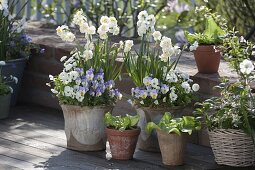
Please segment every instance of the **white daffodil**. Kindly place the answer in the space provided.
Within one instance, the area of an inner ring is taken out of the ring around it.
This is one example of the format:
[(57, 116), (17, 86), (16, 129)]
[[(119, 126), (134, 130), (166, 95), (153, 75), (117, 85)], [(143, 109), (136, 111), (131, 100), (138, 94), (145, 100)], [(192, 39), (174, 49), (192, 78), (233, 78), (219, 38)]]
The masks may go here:
[(172, 91), (169, 95), (170, 99), (172, 102), (177, 100), (178, 97), (177, 94), (176, 94), (173, 92)]
[(252, 62), (253, 61), (251, 61), (247, 59), (244, 60), (244, 61), (240, 63), (240, 69), (241, 73), (249, 75), (247, 74), (249, 74), (254, 70), (254, 66)]
[(111, 21), (109, 17), (107, 16), (102, 16), (100, 19), (100, 23), (103, 24), (109, 24)]
[(124, 52), (126, 53), (130, 51), (134, 44), (133, 45), (133, 40), (127, 40), (125, 41)]
[(156, 31), (152, 34), (155, 41), (160, 41), (162, 37), (162, 33), (161, 35), (160, 31)]

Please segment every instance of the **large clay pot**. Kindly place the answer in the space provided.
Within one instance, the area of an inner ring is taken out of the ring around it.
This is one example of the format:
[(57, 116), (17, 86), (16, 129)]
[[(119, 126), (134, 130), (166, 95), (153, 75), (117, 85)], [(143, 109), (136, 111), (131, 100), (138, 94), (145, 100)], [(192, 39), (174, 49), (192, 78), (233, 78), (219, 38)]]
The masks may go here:
[(22, 80), (23, 75), (25, 66), (26, 66), (27, 60), (27, 58), (19, 58), (21, 59), (8, 60), (4, 66), (2, 66), (2, 75), (7, 77), (11, 75), (17, 77), (18, 79), (17, 85), (15, 82), (8, 83), (8, 85), (12, 87), (13, 91), (13, 93), (11, 95), (11, 106), (15, 106), (17, 102), (19, 90), (21, 86)]
[(140, 116), (140, 121), (139, 119), (138, 125), (141, 129), (141, 133), (138, 140), (138, 148), (144, 151), (155, 152), (160, 152), (160, 150), (156, 132), (154, 129), (151, 134), (148, 134), (145, 130), (145, 128), (148, 122), (153, 122), (157, 124), (158, 124), (160, 120), (163, 116), (165, 112), (169, 112), (175, 117), (179, 117), (183, 115), (183, 113), (184, 107), (163, 108), (156, 108), (143, 107), (139, 108), (136, 108), (137, 112)]
[(8, 117), (9, 113), (10, 105), (11, 97), (11, 93), (10, 93), (6, 95), (0, 95), (0, 119), (3, 119)]
[(140, 133), (140, 128), (139, 128), (132, 130), (126, 130), (122, 131), (114, 129), (106, 128), (107, 139), (108, 139), (112, 156), (113, 159), (122, 160), (128, 160), (133, 158), (133, 154), (134, 154), (138, 138), (138, 137)]
[(95, 151), (104, 150), (105, 148), (105, 144), (106, 140), (105, 135), (104, 114), (112, 109), (111, 107), (96, 106), (94, 107), (84, 107), (69, 105), (61, 105), (64, 114), (65, 124), (65, 132), (67, 139), (67, 148), (69, 149), (81, 151)]
[(216, 73), (218, 72), (221, 56), (220, 51), (213, 45), (201, 45), (197, 47), (197, 48), (194, 52), (195, 59), (199, 73), (209, 74)]
[(160, 148), (161, 153), (162, 157), (163, 164), (168, 165), (174, 166), (181, 165), (183, 164), (185, 151), (186, 147), (186, 138), (184, 134), (178, 135), (174, 133), (173, 134), (169, 134), (161, 130), (157, 130), (157, 132)]

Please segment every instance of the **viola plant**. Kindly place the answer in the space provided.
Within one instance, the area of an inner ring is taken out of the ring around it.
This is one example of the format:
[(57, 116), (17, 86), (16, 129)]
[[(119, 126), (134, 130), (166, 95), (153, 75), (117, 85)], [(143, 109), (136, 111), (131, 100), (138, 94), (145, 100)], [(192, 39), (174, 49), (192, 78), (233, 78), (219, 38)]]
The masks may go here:
[[(117, 55), (122, 51), (123, 53), (124, 43), (122, 42), (111, 45), (108, 40), (108, 34), (118, 35), (119, 29), (117, 24), (117, 20), (113, 17), (102, 16), (100, 20), (101, 24), (97, 30), (93, 25), (89, 25), (87, 19), (82, 10), (80, 10), (75, 14), (72, 23), (76, 25), (84, 36), (86, 41), (86, 45), (79, 43), (74, 33), (71, 32), (68, 26), (62, 25), (57, 28), (57, 33), (63, 41), (70, 42), (75, 42), (77, 45), (75, 49), (70, 53), (71, 57), (64, 56), (59, 60), (64, 63), (64, 69), (57, 77), (50, 76), (51, 82), (55, 87), (51, 90), (59, 99), (61, 103), (74, 105), (85, 106), (110, 105), (114, 104), (117, 100), (122, 98), (122, 94), (118, 90), (114, 88), (115, 84), (114, 82), (118, 77), (121, 71), (122, 66), (118, 66), (116, 62)], [(93, 35), (100, 37), (97, 41), (93, 43)]]
[(184, 106), (192, 102), (192, 101), (194, 97), (193, 92), (197, 92), (199, 89), (199, 85), (197, 84), (192, 84), (192, 81), (187, 74), (181, 72), (177, 70), (172, 70), (174, 71), (170, 71), (167, 75), (166, 80), (162, 81), (161, 81), (156, 78), (150, 77), (148, 76), (143, 79), (143, 86), (137, 87), (132, 89), (132, 96), (133, 98), (129, 101), (133, 104), (136, 105), (140, 105), (144, 107), (159, 107), (180, 106)]
[(0, 95), (5, 95), (9, 94), (13, 92), (13, 89), (7, 84), (9, 83), (13, 83), (13, 82), (17, 84), (18, 83), (18, 79), (15, 77), (11, 75), (8, 77), (2, 76), (2, 66), (4, 66), (6, 64), (5, 61), (0, 61)]
[[(20, 58), (29, 57), (31, 53), (31, 49), (35, 49), (37, 53), (38, 52), (44, 53), (42, 52), (45, 50), (38, 48), (40, 47), (32, 43), (32, 38), (27, 35), (26, 35), (24, 31), (24, 27), (26, 26), (26, 19), (24, 18), (20, 19), (16, 16), (12, 15), (15, 6), (18, 2), (18, 0), (9, 1), (5, 0), (1, 0), (0, 3), (0, 33), (1, 31), (0, 40), (0, 60), (7, 60)], [(22, 7), (21, 9), (18, 13), (18, 14), (22, 11)]]
[(238, 129), (242, 130), (251, 136), (255, 139), (255, 114), (254, 110), (255, 104), (254, 96), (251, 89), (250, 84), (255, 79), (254, 72), (254, 64), (251, 60), (245, 59), (239, 65), (239, 72), (238, 70), (239, 77), (239, 81), (232, 83), (227, 79), (223, 79), (222, 83), (215, 87), (221, 90), (220, 91), (221, 97), (214, 97), (206, 100), (202, 103), (198, 103), (199, 108), (196, 109), (196, 113), (205, 116), (207, 125), (210, 131), (217, 129)]
[(201, 128), (201, 123), (199, 120), (200, 118), (198, 117), (196, 118), (192, 116), (184, 116), (180, 118), (173, 118), (171, 114), (172, 113), (166, 112), (160, 121), (158, 125), (153, 122), (149, 122), (146, 126), (146, 129), (147, 133), (151, 133), (153, 129), (156, 129), (161, 130), (169, 134), (173, 133), (176, 134), (180, 135), (183, 133), (188, 133), (190, 136), (194, 130), (200, 130)]

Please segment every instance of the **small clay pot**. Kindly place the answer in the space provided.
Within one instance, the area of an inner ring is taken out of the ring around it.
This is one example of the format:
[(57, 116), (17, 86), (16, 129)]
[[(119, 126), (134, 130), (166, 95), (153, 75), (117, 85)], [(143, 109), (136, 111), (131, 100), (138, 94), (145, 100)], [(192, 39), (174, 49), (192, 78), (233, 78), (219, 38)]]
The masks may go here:
[(197, 48), (194, 52), (195, 59), (197, 66), (199, 74), (200, 73), (209, 74), (216, 73), (218, 72), (221, 56), (221, 54), (219, 50), (214, 47), (216, 46), (212, 45), (201, 45), (197, 47)]
[(182, 134), (183, 135), (178, 135), (174, 133), (173, 134), (169, 134), (161, 130), (157, 130), (158, 139), (162, 157), (163, 164), (168, 165), (174, 166), (181, 165), (183, 164), (185, 151), (186, 149), (186, 136)]
[(113, 159), (122, 160), (128, 160), (133, 158), (133, 154), (134, 154), (138, 138), (138, 137), (140, 133), (140, 128), (139, 128), (132, 130), (126, 130), (122, 131), (114, 129), (106, 128), (106, 132), (107, 138), (109, 142), (111, 152), (112, 156)]

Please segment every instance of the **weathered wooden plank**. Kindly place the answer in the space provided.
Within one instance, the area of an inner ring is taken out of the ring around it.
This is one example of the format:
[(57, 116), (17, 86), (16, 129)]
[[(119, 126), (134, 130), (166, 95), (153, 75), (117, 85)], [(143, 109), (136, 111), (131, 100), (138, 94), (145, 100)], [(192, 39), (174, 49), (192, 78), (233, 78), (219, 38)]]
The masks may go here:
[[(9, 166), (21, 169), (27, 168), (25, 169), (35, 169), (35, 165), (31, 163), (25, 162), (24, 161), (9, 157), (4, 155), (0, 155), (0, 164), (4, 164)], [(43, 169), (41, 168), (37, 168), (36, 170)]]
[(33, 154), (31, 155), (37, 156), (43, 158), (48, 158), (52, 156), (52, 154), (46, 151), (32, 147), (25, 145), (12, 141), (1, 138), (0, 139), (0, 146), (1, 146), (11, 149), (13, 148), (18, 151)]

